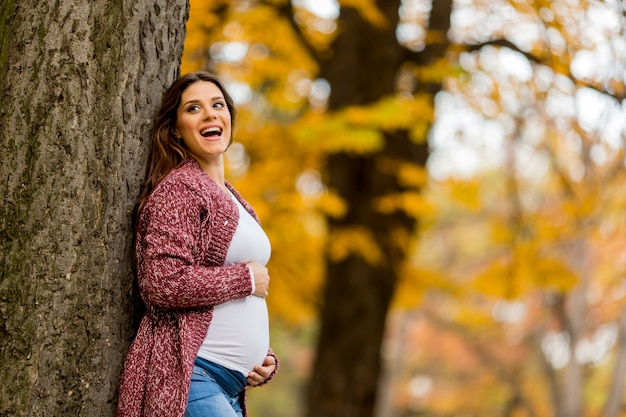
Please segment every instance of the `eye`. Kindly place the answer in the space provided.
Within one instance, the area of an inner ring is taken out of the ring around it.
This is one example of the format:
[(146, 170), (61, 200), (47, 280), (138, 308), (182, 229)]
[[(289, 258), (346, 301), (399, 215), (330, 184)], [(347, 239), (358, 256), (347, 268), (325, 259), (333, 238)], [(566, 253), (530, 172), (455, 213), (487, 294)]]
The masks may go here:
[(213, 106), (215, 108), (224, 108), (225, 106), (223, 102), (215, 102)]
[(200, 109), (200, 106), (193, 104), (195, 105), (191, 105), (185, 110), (188, 112), (192, 112), (196, 111)]

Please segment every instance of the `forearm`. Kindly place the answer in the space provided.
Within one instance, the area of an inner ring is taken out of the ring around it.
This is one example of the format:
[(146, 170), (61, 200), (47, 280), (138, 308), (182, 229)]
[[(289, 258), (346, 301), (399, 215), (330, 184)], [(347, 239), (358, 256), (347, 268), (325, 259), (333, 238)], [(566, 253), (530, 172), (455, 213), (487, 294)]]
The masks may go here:
[(161, 308), (192, 308), (205, 307), (220, 304), (233, 299), (246, 297), (252, 293), (252, 286), (248, 268), (244, 263), (227, 267), (208, 267), (192, 265), (175, 265), (175, 261), (167, 260), (161, 262), (153, 260), (139, 270), (139, 286), (141, 295), (145, 302), (149, 305)]

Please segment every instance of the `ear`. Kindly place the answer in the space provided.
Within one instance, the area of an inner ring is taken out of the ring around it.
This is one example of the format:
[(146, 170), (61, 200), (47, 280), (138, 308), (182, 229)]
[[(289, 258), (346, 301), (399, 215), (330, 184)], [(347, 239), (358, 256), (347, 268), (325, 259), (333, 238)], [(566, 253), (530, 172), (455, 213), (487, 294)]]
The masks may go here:
[(180, 139), (181, 137), (177, 128), (173, 128), (171, 131), (171, 132), (174, 136), (176, 139)]

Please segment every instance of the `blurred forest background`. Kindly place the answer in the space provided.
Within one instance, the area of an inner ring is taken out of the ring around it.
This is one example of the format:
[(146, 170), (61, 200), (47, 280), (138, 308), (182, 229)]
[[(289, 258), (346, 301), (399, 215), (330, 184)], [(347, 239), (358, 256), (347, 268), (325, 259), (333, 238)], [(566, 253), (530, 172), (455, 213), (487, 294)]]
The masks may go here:
[(626, 416), (626, 183), (625, 158), (626, 4), (620, 0), (257, 0), (192, 0), (181, 73), (205, 69), (223, 77), (240, 110), (234, 143), (228, 153), (228, 176), (258, 211), (272, 242), (270, 311), (272, 315), (272, 345), (283, 361), (280, 377), (267, 387), (250, 391), (251, 415), (260, 417), (335, 416), (520, 416), (539, 417)]

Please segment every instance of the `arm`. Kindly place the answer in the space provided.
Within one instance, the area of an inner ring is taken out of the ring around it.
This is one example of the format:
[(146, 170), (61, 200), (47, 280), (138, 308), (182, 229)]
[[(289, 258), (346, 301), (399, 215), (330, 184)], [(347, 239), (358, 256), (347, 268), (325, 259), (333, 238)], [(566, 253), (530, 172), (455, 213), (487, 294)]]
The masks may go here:
[(216, 237), (203, 235), (207, 233), (216, 234), (218, 225), (212, 225), (206, 201), (196, 190), (180, 181), (165, 182), (153, 192), (142, 213), (137, 238), (137, 255), (139, 288), (143, 299), (147, 304), (162, 308), (189, 308), (210, 306), (250, 295), (252, 291), (251, 277), (247, 264), (239, 264), (231, 266), (212, 266), (198, 260), (202, 251), (201, 245), (205, 242), (213, 242)]

